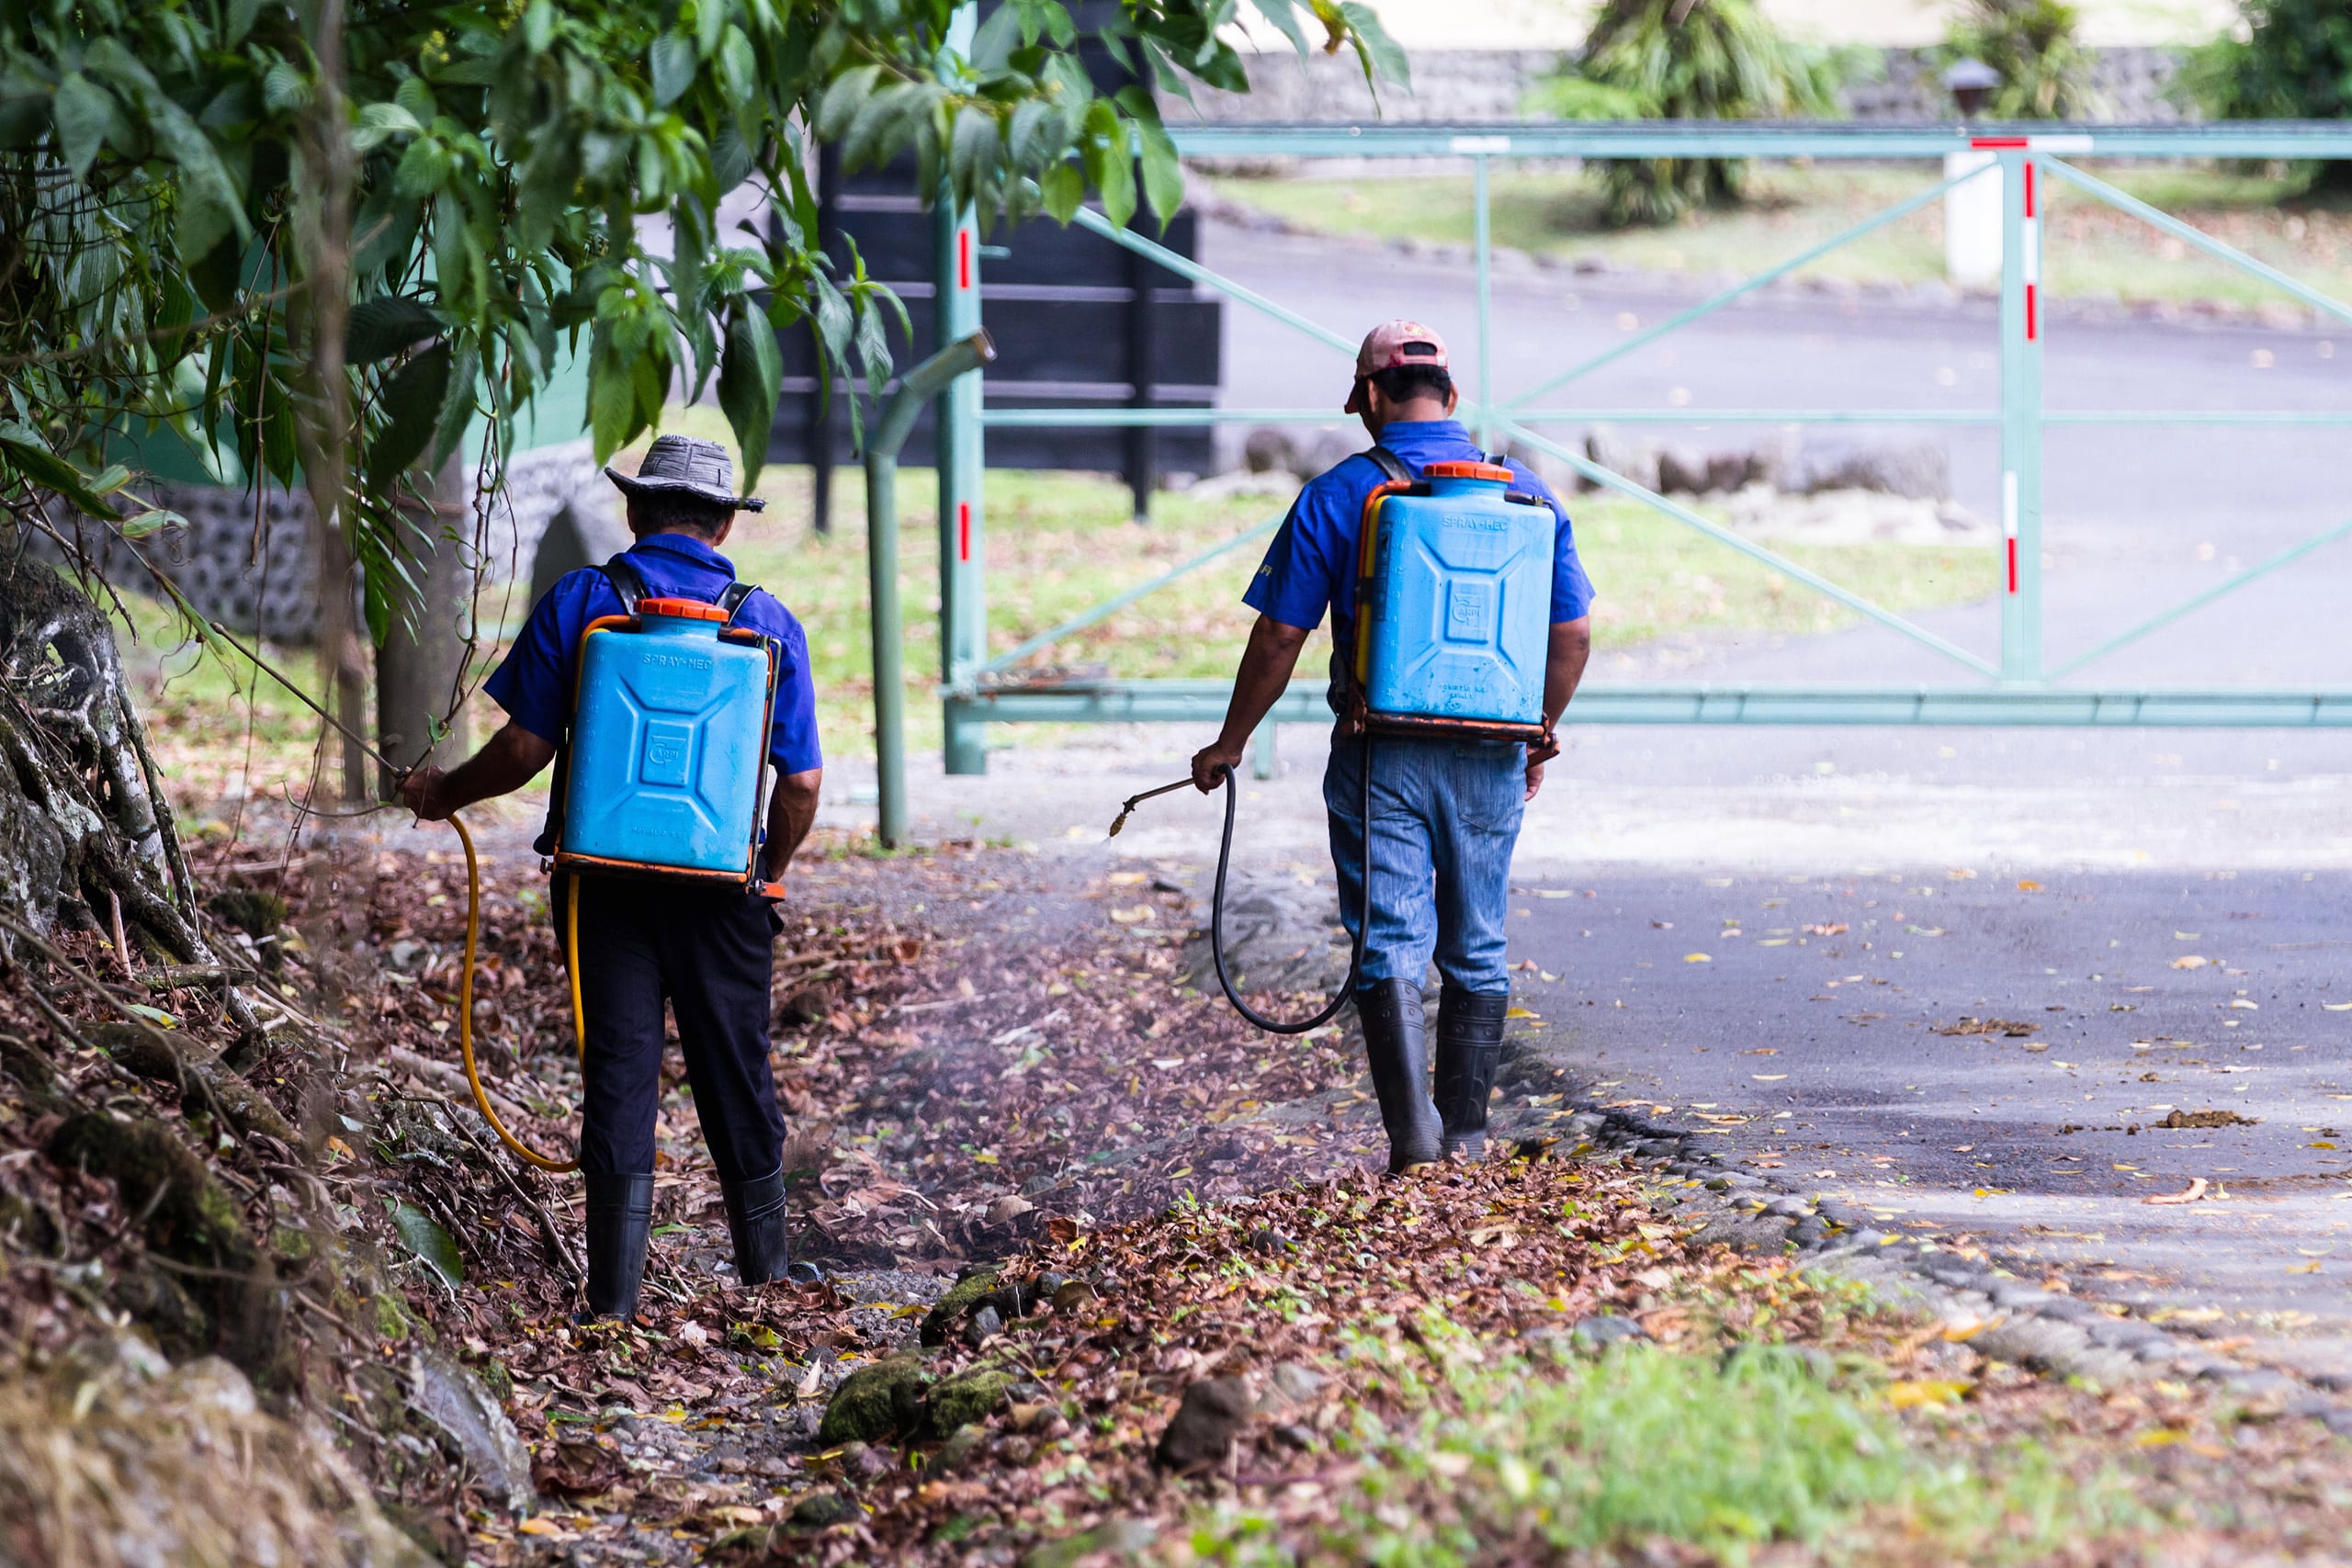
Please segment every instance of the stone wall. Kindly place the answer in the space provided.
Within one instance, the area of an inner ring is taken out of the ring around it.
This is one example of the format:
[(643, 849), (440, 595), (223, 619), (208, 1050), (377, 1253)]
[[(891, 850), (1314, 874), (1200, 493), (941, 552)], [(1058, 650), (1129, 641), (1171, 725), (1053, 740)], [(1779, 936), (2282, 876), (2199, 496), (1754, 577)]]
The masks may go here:
[[(1172, 124), (1198, 118), (1214, 122), (1494, 122), (1519, 119), (1532, 87), (1558, 68), (1562, 55), (1552, 50), (1493, 51), (1421, 51), (1411, 56), (1411, 89), (1386, 88), (1376, 103), (1352, 55), (1263, 55), (1252, 62), (1252, 90), (1245, 95), (1195, 87), (1193, 105), (1164, 96), (1163, 112)], [(2166, 94), (2181, 62), (2177, 51), (2146, 46), (2098, 49), (2093, 80), (2100, 99), (2098, 118), (2120, 122), (2177, 121), (2185, 116)], [(1890, 49), (1878, 80), (1851, 85), (1843, 95), (1851, 118), (1864, 121), (1940, 121), (1951, 118), (1952, 109), (1924, 50)]]

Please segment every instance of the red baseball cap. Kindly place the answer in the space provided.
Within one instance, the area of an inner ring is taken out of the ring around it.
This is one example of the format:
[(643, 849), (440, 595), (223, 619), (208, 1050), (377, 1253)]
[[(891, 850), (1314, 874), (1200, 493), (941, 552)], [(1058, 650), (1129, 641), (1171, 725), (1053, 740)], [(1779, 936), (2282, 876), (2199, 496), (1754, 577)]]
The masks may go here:
[(1363, 339), (1357, 356), (1354, 383), (1343, 412), (1360, 412), (1364, 379), (1380, 371), (1406, 366), (1422, 366), (1443, 369), (1449, 367), (1447, 349), (1442, 337), (1423, 323), (1402, 318), (1389, 321), (1373, 329)]

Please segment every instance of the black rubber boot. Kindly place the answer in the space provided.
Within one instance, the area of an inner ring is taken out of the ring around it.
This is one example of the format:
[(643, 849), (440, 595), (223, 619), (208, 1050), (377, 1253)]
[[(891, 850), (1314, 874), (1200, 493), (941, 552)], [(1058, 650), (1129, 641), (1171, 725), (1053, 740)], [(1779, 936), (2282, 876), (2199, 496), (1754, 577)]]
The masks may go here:
[(790, 1264), (786, 1183), (781, 1168), (769, 1176), (743, 1182), (721, 1182), (726, 1215), (733, 1244), (735, 1269), (742, 1284), (755, 1285), (786, 1278)]
[(1449, 1156), (1458, 1152), (1472, 1162), (1485, 1157), (1488, 1104), (1499, 1061), (1506, 1014), (1510, 1004), (1508, 992), (1487, 994), (1464, 991), (1449, 984), (1442, 988), (1435, 1053), (1436, 1103), (1442, 1119), (1443, 1152)]
[(1419, 987), (1404, 980), (1376, 980), (1358, 991), (1356, 998), (1371, 1071), (1390, 1145), (1390, 1174), (1442, 1158), (1441, 1124), (1429, 1093), (1430, 1069), (1423, 1009)]
[(589, 1317), (632, 1317), (637, 1309), (650, 1241), (654, 1177), (650, 1172), (620, 1175), (585, 1173), (585, 1216), (588, 1267), (586, 1314)]

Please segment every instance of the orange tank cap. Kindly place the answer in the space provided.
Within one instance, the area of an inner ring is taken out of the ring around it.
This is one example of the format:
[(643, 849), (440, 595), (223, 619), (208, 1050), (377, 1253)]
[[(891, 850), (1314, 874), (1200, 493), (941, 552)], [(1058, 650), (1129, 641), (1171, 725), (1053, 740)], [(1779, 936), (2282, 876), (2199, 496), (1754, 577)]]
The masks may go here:
[(1508, 483), (1516, 478), (1508, 467), (1482, 461), (1453, 460), (1433, 462), (1426, 466), (1422, 472), (1426, 479), (1464, 479)]
[(724, 623), (728, 618), (725, 612), (716, 605), (697, 600), (669, 597), (650, 597), (639, 601), (638, 611), (640, 615), (662, 615), (683, 619)]

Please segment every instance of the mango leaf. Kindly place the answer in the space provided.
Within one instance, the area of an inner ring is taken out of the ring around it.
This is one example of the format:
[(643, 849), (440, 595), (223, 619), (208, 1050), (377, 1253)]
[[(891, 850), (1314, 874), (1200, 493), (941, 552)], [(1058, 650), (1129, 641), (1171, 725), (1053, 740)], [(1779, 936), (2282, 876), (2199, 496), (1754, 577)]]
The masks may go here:
[(187, 520), (176, 512), (162, 509), (153, 509), (128, 519), (119, 525), (118, 531), (127, 539), (143, 538), (166, 527), (187, 527)]
[(25, 482), (57, 493), (85, 513), (109, 522), (119, 521), (120, 513), (105, 500), (88, 477), (70, 462), (53, 453), (25, 426), (12, 425), (0, 428), (0, 455)]
[(1163, 231), (1181, 207), (1185, 188), (1182, 164), (1171, 138), (1157, 120), (1139, 119), (1135, 123), (1140, 148), (1140, 164), (1145, 195)]
[(352, 307), (347, 319), (345, 349), (346, 363), (356, 367), (389, 358), (443, 332), (442, 323), (422, 301), (412, 297), (393, 295), (366, 299)]
[(390, 1208), (394, 1228), (403, 1244), (442, 1280), (452, 1291), (462, 1285), (464, 1278), (462, 1260), (455, 1243), (447, 1232), (422, 1211), (404, 1201), (395, 1201)]
[(379, 400), (389, 421), (368, 446), (365, 474), (370, 483), (380, 488), (394, 482), (424, 455), (441, 415), (454, 359), (450, 346), (444, 342), (418, 354), (390, 378)]
[(650, 51), (649, 65), (655, 107), (667, 107), (684, 94), (693, 84), (696, 64), (694, 40), (672, 31), (655, 39)]
[(1367, 75), (1409, 88), (1409, 64), (1405, 51), (1385, 30), (1373, 8), (1355, 0), (1344, 0), (1337, 8), (1344, 24), (1355, 30), (1354, 47)]
[(759, 479), (774, 423), (781, 379), (781, 358), (775, 331), (761, 312), (745, 309), (729, 322), (717, 393), (741, 452), (744, 470), (743, 482), (747, 493)]
[(1068, 224), (1084, 199), (1085, 176), (1075, 164), (1065, 162), (1046, 170), (1038, 181), (1045, 210), (1058, 222)]
[(107, 91), (78, 72), (70, 72), (59, 82), (51, 100), (51, 118), (60, 153), (77, 180), (85, 176), (101, 147), (115, 107)]

